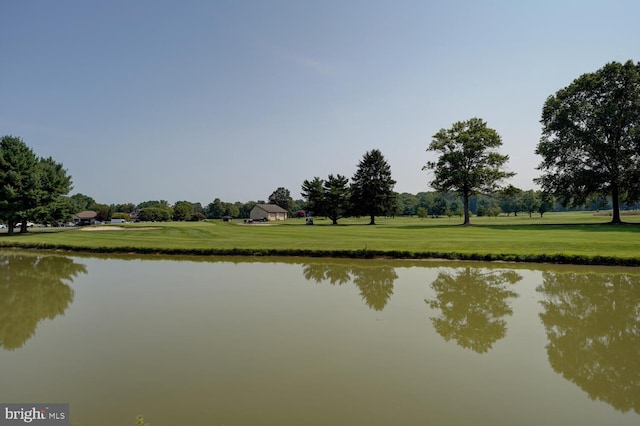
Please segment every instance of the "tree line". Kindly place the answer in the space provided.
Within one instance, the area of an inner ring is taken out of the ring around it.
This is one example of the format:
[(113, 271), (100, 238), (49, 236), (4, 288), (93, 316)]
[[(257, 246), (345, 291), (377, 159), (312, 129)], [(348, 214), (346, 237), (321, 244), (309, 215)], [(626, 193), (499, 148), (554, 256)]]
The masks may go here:
[[(516, 214), (520, 211), (543, 214), (554, 206), (557, 200), (563, 208), (581, 206), (591, 202), (603, 207), (609, 201), (612, 209), (612, 223), (621, 223), (620, 210), (623, 205), (635, 205), (640, 199), (640, 64), (628, 60), (625, 64), (611, 62), (595, 72), (582, 75), (565, 88), (548, 97), (544, 104), (542, 114), (542, 136), (534, 152), (543, 158), (537, 168), (542, 174), (533, 181), (541, 186), (542, 191), (522, 191), (512, 186), (503, 187), (504, 180), (516, 174), (504, 169), (509, 157), (498, 152), (502, 144), (501, 136), (479, 117), (457, 122), (447, 129), (443, 128), (434, 135), (427, 149), (438, 154), (437, 160), (427, 162), (423, 169), (434, 174), (429, 186), (443, 194), (415, 211), (419, 215), (453, 214), (461, 210), (465, 225), (470, 223), (472, 197), (477, 197), (480, 204), (475, 211), (494, 215), (502, 211)], [(364, 159), (352, 180), (351, 191), (352, 207), (362, 207), (359, 213), (389, 211), (398, 198), (373, 174), (368, 174)], [(331, 201), (330, 194), (347, 190), (343, 177), (330, 175), (326, 181), (317, 178), (303, 183), (303, 195), (313, 205), (316, 198), (324, 201), (322, 211), (333, 219), (332, 207), (341, 205)], [(462, 199), (462, 208), (458, 208), (455, 199), (448, 203), (446, 195), (452, 191)], [(411, 205), (404, 196), (404, 205)], [(369, 200), (373, 205), (364, 206)]]
[[(437, 153), (437, 159), (426, 163), (423, 169), (432, 174), (430, 185), (436, 193), (400, 194), (395, 192), (390, 167), (378, 149), (366, 152), (351, 180), (339, 174), (329, 174), (326, 179), (314, 177), (301, 184), (301, 200), (293, 200), (288, 188), (277, 188), (268, 198), (268, 202), (280, 205), (294, 215), (300, 210), (327, 217), (335, 224), (344, 216), (366, 216), (373, 225), (377, 215), (414, 214), (420, 216), (460, 215), (468, 225), (472, 214), (485, 215), (535, 213), (543, 214), (558, 207), (569, 208), (591, 205), (598, 209), (609, 205), (613, 211), (611, 223), (621, 223), (620, 208), (635, 206), (640, 199), (640, 63), (611, 62), (595, 72), (585, 74), (546, 99), (542, 111), (542, 136), (534, 152), (543, 158), (537, 168), (542, 174), (533, 181), (542, 187), (540, 191), (524, 191), (509, 185), (504, 187), (504, 181), (516, 174), (505, 169), (509, 157), (498, 152), (503, 143), (500, 135), (479, 117), (457, 122), (433, 135), (426, 151)], [(7, 222), (11, 234), (16, 223), (21, 223), (21, 232), (26, 232), (26, 220), (35, 220), (46, 223), (66, 217), (74, 210), (89, 209), (97, 211), (100, 219), (134, 214), (139, 220), (197, 220), (227, 216), (247, 218), (254, 205), (264, 201), (227, 203), (217, 198), (206, 206), (182, 200), (172, 205), (164, 200), (148, 201), (140, 204), (109, 205), (99, 204), (83, 194), (66, 197), (71, 188), (71, 178), (61, 164), (50, 158), (39, 158), (18, 137), (4, 136), (0, 142), (0, 219)]]

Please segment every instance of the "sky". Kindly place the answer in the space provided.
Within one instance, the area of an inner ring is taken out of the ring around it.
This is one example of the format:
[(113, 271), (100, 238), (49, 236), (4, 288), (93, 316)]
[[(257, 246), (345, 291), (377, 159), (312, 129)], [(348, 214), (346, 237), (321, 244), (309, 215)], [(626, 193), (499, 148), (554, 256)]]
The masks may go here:
[(541, 134), (540, 116), (545, 99), (581, 76), (612, 62), (640, 61), (640, 2), (633, 0), (504, 0), (415, 0), (271, 0), (195, 1), (3, 0), (0, 5), (0, 135), (19, 136), (40, 157), (51, 157), (62, 163), (74, 180), (71, 194), (82, 193), (106, 204), (137, 203), (149, 200), (186, 201), (208, 204), (216, 198), (226, 202), (266, 200), (279, 186), (287, 189), (298, 200), (303, 180), (337, 174), (352, 177), (365, 152), (378, 148), (389, 163), (397, 192), (417, 193), (431, 190), (429, 183), (434, 176), (422, 167), (438, 155), (426, 150), (435, 133), (457, 122), (480, 116), (503, 137), (500, 152), (509, 156), (506, 169), (517, 174), (506, 182), (522, 189), (534, 189), (541, 158), (534, 153)]

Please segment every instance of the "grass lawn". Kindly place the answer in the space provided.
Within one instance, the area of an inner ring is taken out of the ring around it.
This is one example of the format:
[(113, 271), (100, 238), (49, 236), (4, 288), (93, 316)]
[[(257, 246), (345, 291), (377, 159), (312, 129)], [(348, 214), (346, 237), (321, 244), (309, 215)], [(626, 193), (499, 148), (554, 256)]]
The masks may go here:
[(93, 231), (88, 228), (35, 228), (25, 235), (10, 236), (0, 233), (0, 247), (52, 248), (84, 251), (194, 254), (299, 255), (311, 256), (362, 257), (383, 256), (413, 258), (440, 257), (458, 259), (536, 261), (573, 263), (619, 264), (640, 265), (640, 215), (623, 216), (626, 225), (607, 225), (611, 217), (595, 216), (590, 212), (574, 213), (547, 213), (543, 218), (524, 215), (494, 218), (472, 217), (472, 226), (460, 226), (461, 218), (376, 218), (377, 225), (369, 226), (367, 218), (340, 220), (340, 225), (332, 226), (330, 220), (316, 219), (314, 226), (305, 226), (304, 219), (290, 219), (283, 222), (248, 225), (239, 220), (229, 223), (223, 221), (151, 223), (128, 224), (123, 226), (104, 225)]

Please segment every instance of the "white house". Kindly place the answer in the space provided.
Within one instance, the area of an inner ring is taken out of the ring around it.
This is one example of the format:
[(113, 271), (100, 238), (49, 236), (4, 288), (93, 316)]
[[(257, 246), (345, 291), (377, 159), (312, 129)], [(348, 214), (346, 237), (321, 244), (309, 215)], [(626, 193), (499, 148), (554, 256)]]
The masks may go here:
[(286, 220), (288, 216), (288, 212), (286, 210), (275, 204), (256, 204), (254, 208), (250, 211), (250, 219), (255, 220), (261, 220), (265, 219), (269, 221)]

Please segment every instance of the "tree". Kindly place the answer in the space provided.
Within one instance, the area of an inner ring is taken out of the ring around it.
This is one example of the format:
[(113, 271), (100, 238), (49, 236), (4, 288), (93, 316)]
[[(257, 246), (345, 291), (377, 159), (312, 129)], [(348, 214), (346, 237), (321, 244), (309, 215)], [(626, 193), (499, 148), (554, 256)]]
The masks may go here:
[(250, 210), (255, 206), (255, 202), (248, 207), (239, 202), (234, 203), (224, 202), (217, 198), (215, 198), (213, 202), (208, 204), (204, 209), (202, 213), (197, 210), (197, 205), (200, 203), (193, 204), (193, 214), (197, 213), (204, 214), (204, 217), (211, 219), (220, 219), (224, 216), (239, 217), (249, 217)]
[(91, 206), (89, 210), (95, 211), (97, 213), (96, 220), (102, 222), (107, 222), (111, 220), (113, 212), (113, 207), (109, 205), (100, 203), (96, 203)]
[(427, 208), (423, 207), (418, 207), (416, 213), (419, 218), (423, 219), (427, 217), (428, 215), (428, 213)]
[(629, 61), (624, 64), (612, 62), (595, 72), (582, 75), (547, 99), (543, 107), (542, 116), (543, 134), (535, 152), (543, 158), (538, 168), (543, 174), (535, 180), (547, 192), (558, 197), (564, 206), (583, 205), (590, 195), (598, 193), (611, 195), (613, 208), (612, 223), (620, 223), (620, 200), (636, 201), (640, 195), (640, 73), (640, 64)]
[(240, 210), (239, 206), (234, 203), (224, 203), (224, 215), (227, 216), (234, 217), (234, 218), (239, 216), (240, 214)]
[(170, 211), (171, 208), (168, 201), (164, 200), (150, 200), (141, 203), (137, 206), (139, 209), (152, 207), (150, 208), (162, 208), (169, 209)]
[(500, 206), (503, 212), (505, 212), (508, 217), (510, 213), (514, 213), (514, 216), (516, 216), (521, 207), (522, 201), (521, 197), (523, 192), (522, 190), (510, 184), (504, 188), (500, 192)]
[(507, 162), (509, 157), (501, 154), (496, 151), (502, 144), (501, 137), (494, 129), (488, 128), (486, 122), (479, 118), (473, 118), (466, 121), (457, 122), (449, 129), (442, 129), (434, 135), (427, 151), (438, 151), (440, 155), (437, 162), (428, 162), (424, 169), (434, 170), (434, 178), (430, 184), (434, 189), (444, 192), (453, 190), (463, 197), (464, 225), (470, 224), (469, 205), (469, 199), (471, 195), (484, 192), (489, 193), (495, 191), (503, 179), (513, 176), (513, 173), (502, 170), (502, 166)]
[(314, 177), (312, 181), (306, 180), (304, 181), (301, 187), (302, 191), (301, 194), (307, 202), (307, 210), (311, 212), (316, 216), (324, 215), (323, 207), (324, 203), (324, 181), (318, 177)]
[[(56, 220), (65, 219), (73, 213), (71, 201), (62, 196), (68, 194), (72, 187), (71, 175), (69, 176), (61, 163), (57, 163), (51, 157), (39, 159), (36, 168), (36, 189), (34, 193), (34, 205), (27, 213), (28, 218), (37, 220), (39, 222), (52, 222)], [(26, 220), (23, 220), (21, 232), (26, 232)]]
[(138, 220), (143, 221), (170, 221), (173, 215), (173, 209), (166, 200), (150, 200), (138, 204)]
[(71, 178), (61, 164), (56, 162), (51, 158), (38, 158), (33, 151), (20, 138), (12, 136), (4, 136), (0, 141), (0, 217), (8, 222), (8, 233), (13, 234), (14, 226), (19, 220), (22, 224), (21, 233), (27, 232), (27, 220), (45, 219), (49, 220), (55, 213), (68, 217), (70, 207), (68, 201), (60, 198), (71, 190)]
[(236, 203), (236, 204), (239, 208), (239, 217), (244, 218), (249, 218), (251, 210), (254, 208), (257, 203), (256, 201), (249, 201), (245, 203)]
[(187, 201), (180, 201), (176, 202), (173, 208), (173, 221), (183, 221), (190, 220), (194, 212), (193, 204)]
[(555, 197), (545, 193), (539, 192), (540, 202), (538, 209), (538, 214), (539, 212), (542, 219), (544, 213), (554, 210), (556, 203)]
[(323, 187), (324, 193), (323, 202), (324, 206), (323, 208), (328, 218), (332, 220), (332, 224), (337, 225), (338, 221), (348, 209), (349, 205), (349, 195), (348, 178), (339, 174), (335, 175), (330, 174), (324, 183)]
[(38, 162), (36, 155), (19, 137), (9, 136), (3, 136), (0, 140), (0, 218), (7, 221), (9, 235), (13, 234), (14, 226), (19, 221), (25, 222), (25, 212), (35, 206), (35, 193), (37, 186), (36, 170)]
[(219, 198), (215, 198), (213, 202), (208, 204), (205, 210), (205, 216), (210, 219), (221, 219), (224, 214), (224, 207), (223, 203)]
[(417, 213), (417, 209), (419, 205), (419, 200), (416, 195), (404, 192), (397, 195), (397, 208), (396, 213), (399, 215), (408, 216), (412, 216)]
[(129, 213), (121, 212), (114, 212), (111, 217), (113, 221), (113, 219), (118, 219), (126, 221), (128, 221), (132, 218), (131, 217)]
[(92, 197), (79, 193), (70, 196), (71, 200), (74, 204), (76, 214), (77, 212), (89, 210), (92, 205), (96, 204), (96, 201)]
[(445, 198), (440, 194), (434, 194), (432, 199), (427, 208), (429, 215), (433, 218), (437, 218), (437, 217), (445, 215), (447, 210), (447, 203)]
[(33, 217), (37, 222), (47, 224), (54, 224), (60, 222), (69, 222), (73, 214), (79, 211), (75, 209), (75, 205), (69, 197), (65, 196), (59, 196), (56, 200), (40, 209), (36, 209), (36, 212)]
[(143, 207), (138, 212), (138, 221), (157, 221), (159, 222), (164, 221), (170, 221), (172, 217), (172, 212), (170, 208), (164, 207)]
[(483, 195), (478, 197), (477, 208), (477, 216), (482, 216), (497, 217), (501, 213), (501, 209), (496, 199), (492, 197)]
[(462, 208), (460, 204), (458, 199), (454, 199), (449, 202), (447, 213), (447, 216), (450, 217), (453, 215), (462, 216), (463, 213)]
[(530, 218), (532, 217), (532, 212), (539, 211), (541, 204), (541, 200), (537, 192), (533, 190), (529, 190), (522, 193), (521, 200), (521, 206), (522, 210), (528, 213)]
[(118, 204), (114, 205), (114, 212), (131, 214), (132, 213), (136, 210), (136, 206), (132, 203), (125, 203), (123, 204)]
[(396, 181), (392, 179), (390, 166), (386, 161), (380, 150), (375, 149), (365, 153), (362, 160), (358, 163), (358, 168), (352, 179), (350, 190), (351, 194), (351, 204), (355, 214), (369, 215), (370, 219), (370, 225), (375, 225), (375, 215), (383, 215), (392, 214), (395, 209), (395, 201), (396, 195), (393, 189)]
[(597, 193), (591, 196), (587, 199), (586, 208), (597, 211), (605, 209), (609, 209), (611, 208), (608, 197), (602, 194)]
[(290, 194), (289, 190), (283, 187), (279, 187), (269, 196), (268, 200), (270, 204), (275, 204), (286, 210), (290, 213), (292, 212), (293, 200)]

